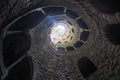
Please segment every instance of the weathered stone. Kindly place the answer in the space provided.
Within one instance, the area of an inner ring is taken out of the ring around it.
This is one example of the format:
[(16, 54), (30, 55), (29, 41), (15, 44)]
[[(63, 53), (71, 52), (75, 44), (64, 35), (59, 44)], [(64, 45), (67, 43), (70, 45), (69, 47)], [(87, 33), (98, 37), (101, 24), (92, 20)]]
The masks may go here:
[(89, 32), (87, 31), (83, 31), (80, 36), (80, 40), (86, 41), (89, 35)]
[(30, 49), (31, 43), (31, 36), (27, 33), (23, 33), (25, 32), (21, 33), (16, 33), (8, 35), (4, 38), (3, 43), (3, 57), (5, 65), (7, 68), (9, 66), (17, 60), (23, 55), (25, 55), (28, 50)]
[(9, 71), (8, 76), (3, 80), (15, 80), (13, 79), (18, 80), (32, 80), (33, 72), (33, 65), (31, 57), (26, 57), (16, 65)]
[(45, 17), (45, 15), (40, 11), (37, 11), (33, 12), (21, 18), (13, 24), (11, 26), (8, 30), (14, 30), (23, 31), (28, 30), (35, 27), (39, 24), (40, 24), (40, 23)]
[(43, 9), (47, 15), (53, 15), (64, 14), (64, 8), (62, 7), (45, 7), (47, 8), (43, 8)]
[(104, 13), (111, 14), (115, 13), (119, 11), (120, 11), (120, 4), (119, 6), (120, 2), (119, 0), (91, 0), (91, 2), (94, 7), (95, 8), (99, 11)]
[(105, 31), (104, 29), (106, 37), (108, 38), (110, 42), (116, 45), (120, 45), (120, 35), (119, 37), (120, 31), (120, 24), (109, 24), (105, 26)]
[(70, 46), (66, 47), (67, 52), (68, 51), (71, 51), (75, 49), (71, 46)]
[(97, 68), (87, 57), (83, 57), (79, 59), (77, 63), (78, 67), (80, 70), (84, 78), (85, 78), (89, 76), (97, 70)]
[(75, 46), (73, 47), (77, 48), (81, 47), (83, 44), (83, 42), (79, 41), (73, 45)]
[(79, 15), (72, 11), (73, 10), (67, 9), (65, 14), (69, 17), (75, 19), (79, 17)]

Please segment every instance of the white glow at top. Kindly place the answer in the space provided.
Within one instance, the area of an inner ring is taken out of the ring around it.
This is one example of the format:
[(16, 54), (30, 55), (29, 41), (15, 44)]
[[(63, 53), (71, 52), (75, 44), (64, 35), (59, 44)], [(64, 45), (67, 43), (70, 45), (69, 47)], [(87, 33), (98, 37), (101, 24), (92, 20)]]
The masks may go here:
[(55, 27), (53, 33), (58, 37), (62, 37), (65, 33), (66, 30), (64, 26), (63, 25), (59, 25)]
[(61, 40), (65, 33), (66, 33), (66, 29), (64, 25), (63, 24), (59, 24), (55, 26), (52, 30), (50, 35), (52, 42), (56, 43), (60, 40)]

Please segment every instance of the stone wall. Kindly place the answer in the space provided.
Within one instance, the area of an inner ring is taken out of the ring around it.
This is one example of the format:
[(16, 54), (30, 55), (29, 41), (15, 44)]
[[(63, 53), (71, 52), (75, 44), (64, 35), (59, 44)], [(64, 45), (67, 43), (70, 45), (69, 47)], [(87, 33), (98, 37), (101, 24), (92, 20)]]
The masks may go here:
[[(87, 41), (82, 47), (77, 50), (69, 52), (70, 53), (66, 52), (66, 53), (61, 55), (58, 53), (53, 52), (46, 42), (46, 38), (44, 36), (42, 32), (42, 28), (38, 29), (32, 32), (33, 36), (32, 37), (32, 45), (30, 51), (28, 52), (30, 56), (32, 56), (34, 67), (34, 75), (33, 80), (119, 80), (120, 78), (120, 46), (117, 46), (109, 42), (109, 41), (104, 34), (104, 27), (106, 24), (113, 23), (119, 23), (120, 21), (120, 14), (118, 13), (111, 15), (104, 14), (97, 11), (92, 7), (89, 1), (90, 0), (80, 0), (76, 2), (77, 1), (71, 0), (24, 0), (3, 0), (5, 1), (0, 1), (0, 28), (3, 27), (9, 23), (15, 18), (20, 15), (28, 11), (41, 6), (54, 5), (60, 5), (65, 6), (74, 10), (80, 15), (87, 24), (90, 29), (90, 35)], [(83, 56), (87, 56), (98, 68), (98, 70), (86, 79), (84, 79), (79, 70), (77, 64), (77, 60)], [(38, 31), (39, 30), (41, 31), (41, 33)]]

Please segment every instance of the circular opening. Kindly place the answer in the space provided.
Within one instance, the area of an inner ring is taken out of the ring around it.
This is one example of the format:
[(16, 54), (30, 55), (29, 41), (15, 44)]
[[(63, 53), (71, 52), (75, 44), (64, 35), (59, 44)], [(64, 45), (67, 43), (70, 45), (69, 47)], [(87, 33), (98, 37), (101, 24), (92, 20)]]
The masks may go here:
[(54, 23), (54, 24), (51, 29), (50, 36), (51, 41), (55, 44), (60, 43), (58, 42), (66, 38), (67, 35), (68, 37), (69, 33), (67, 24), (60, 22), (62, 23), (57, 22), (59, 23)]
[(65, 33), (66, 29), (65, 29), (64, 25), (57, 25), (53, 30), (51, 37), (52, 36), (56, 35), (54, 36), (58, 37), (62, 37)]
[[(53, 16), (49, 15), (47, 16), (45, 21), (43, 22), (46, 23), (42, 25), (45, 25), (48, 29), (49, 27), (48, 38), (49, 42), (48, 43), (50, 47), (56, 51), (61, 51), (61, 50), (66, 52), (67, 51), (71, 51), (76, 49), (80, 47), (82, 43), (83, 45), (84, 43), (87, 39), (88, 35), (87, 34), (88, 31), (89, 34), (89, 29), (86, 23), (80, 18), (79, 19), (79, 15), (73, 11), (69, 9), (68, 8), (64, 14), (51, 15)], [(77, 44), (77, 48), (75, 47), (74, 49), (74, 44), (82, 40), (83, 42), (79, 44)], [(87, 33), (84, 33), (85, 35), (85, 39), (83, 36), (81, 39), (82, 33), (83, 31), (86, 32)], [(85, 30), (87, 31), (85, 31), (83, 30)]]

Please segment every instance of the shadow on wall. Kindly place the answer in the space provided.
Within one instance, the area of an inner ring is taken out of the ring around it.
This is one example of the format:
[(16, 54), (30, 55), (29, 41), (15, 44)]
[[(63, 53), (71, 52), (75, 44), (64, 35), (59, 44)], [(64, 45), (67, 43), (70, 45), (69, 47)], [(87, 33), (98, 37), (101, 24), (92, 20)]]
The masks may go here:
[(100, 12), (108, 14), (113, 14), (120, 11), (120, 0), (91, 0), (91, 3), (94, 8)]
[(30, 57), (25, 57), (21, 62), (16, 65), (10, 70), (8, 76), (3, 80), (32, 80), (33, 73), (33, 69), (32, 58)]
[(110, 42), (116, 45), (120, 45), (120, 24), (109, 24), (105, 26), (104, 31), (106, 36), (109, 40)]
[(83, 57), (79, 59), (77, 63), (78, 65), (78, 67), (84, 78), (85, 78), (89, 76), (97, 70), (97, 68), (87, 57)]

